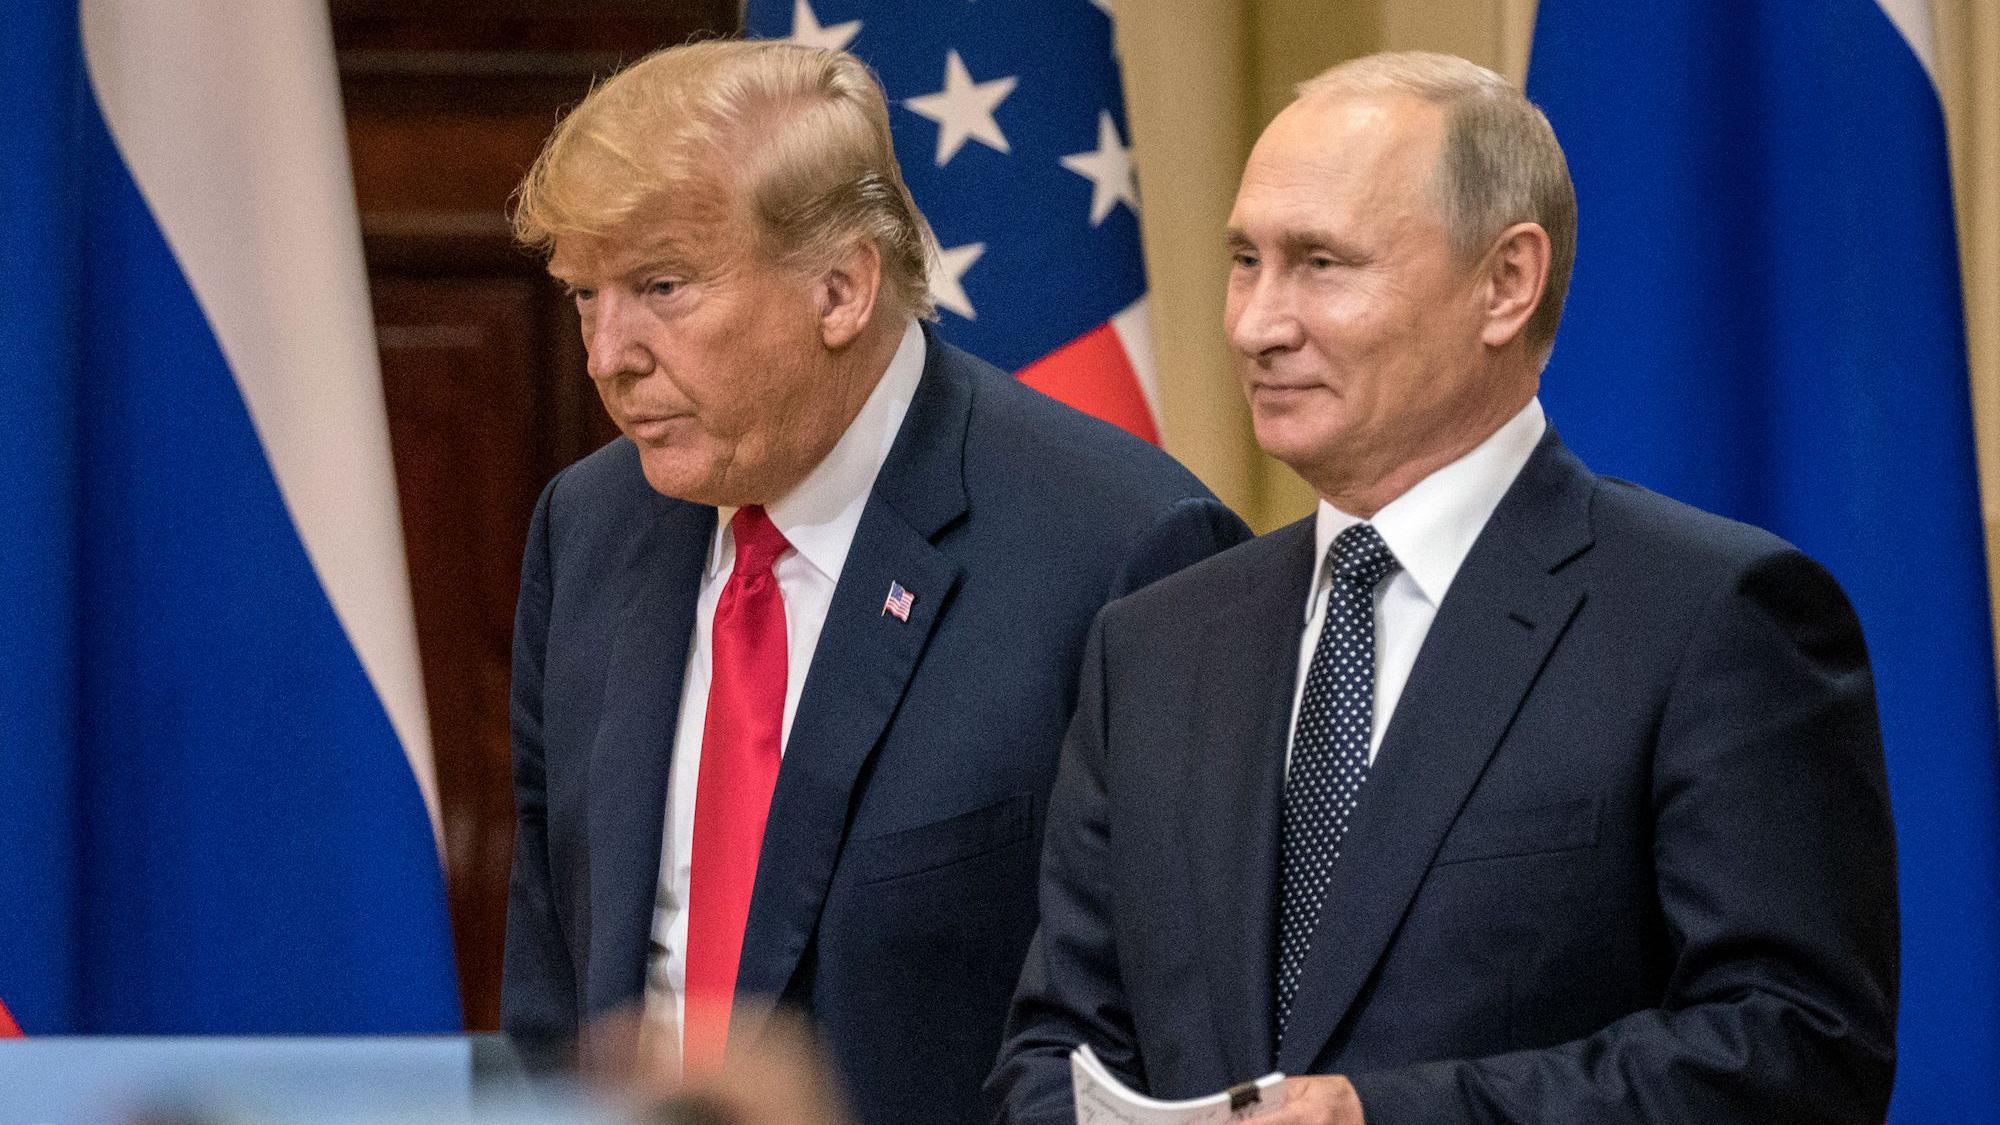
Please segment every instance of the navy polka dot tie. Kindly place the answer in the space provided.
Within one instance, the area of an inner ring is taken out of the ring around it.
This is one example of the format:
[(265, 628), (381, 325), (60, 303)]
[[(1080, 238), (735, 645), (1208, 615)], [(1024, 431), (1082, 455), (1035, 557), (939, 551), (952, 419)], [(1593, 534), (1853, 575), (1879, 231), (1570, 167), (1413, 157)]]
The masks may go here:
[(1374, 590), (1399, 565), (1376, 530), (1364, 522), (1342, 530), (1330, 549), (1332, 579), (1323, 628), (1311, 660), (1300, 706), (1284, 793), (1281, 914), (1276, 982), (1275, 1039), (1281, 1043), (1328, 883), (1367, 774), (1374, 690)]

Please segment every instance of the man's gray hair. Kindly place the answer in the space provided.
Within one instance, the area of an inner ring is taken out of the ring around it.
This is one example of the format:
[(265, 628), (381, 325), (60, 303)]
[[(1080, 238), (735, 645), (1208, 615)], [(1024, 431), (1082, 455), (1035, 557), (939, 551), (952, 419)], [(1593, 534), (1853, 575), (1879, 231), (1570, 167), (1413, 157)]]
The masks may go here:
[(1548, 235), (1552, 247), (1543, 299), (1524, 330), (1525, 340), (1542, 360), (1552, 348), (1574, 260), (1577, 223), (1575, 195), (1566, 160), (1546, 116), (1511, 83), (1493, 71), (1456, 56), (1422, 52), (1395, 52), (1371, 55), (1334, 66), (1296, 88), (1299, 99), (1403, 95), (1441, 106), (1445, 112), (1445, 136), (1430, 187), (1455, 253), (1471, 261), (1484, 255), (1501, 232), (1518, 222), (1536, 222)]

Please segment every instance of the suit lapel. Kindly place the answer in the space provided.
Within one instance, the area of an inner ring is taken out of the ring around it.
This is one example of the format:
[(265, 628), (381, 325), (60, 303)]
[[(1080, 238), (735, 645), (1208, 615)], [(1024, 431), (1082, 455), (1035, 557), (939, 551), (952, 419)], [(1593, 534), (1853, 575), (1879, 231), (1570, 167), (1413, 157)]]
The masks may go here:
[(1561, 445), (1551, 428), (1469, 553), (1428, 632), (1387, 731), (1329, 886), (1277, 1065), (1288, 1073), (1311, 1073), (1389, 945), (1450, 827), (1583, 599), (1583, 591), (1556, 572), (1589, 545), (1589, 473)]
[[(786, 989), (814, 932), (846, 832), (858, 780), (894, 715), (933, 631), (948, 609), (961, 567), (931, 541), (968, 509), (961, 464), (973, 389), (953, 356), (928, 332), (926, 368), (893, 448), (880, 471), (841, 573), (798, 706), (770, 810), (738, 973), (738, 994), (776, 996)], [(906, 622), (884, 610), (892, 581), (915, 596)], [(749, 1027), (739, 1022), (732, 1031), (741, 1036)]]
[(591, 915), (586, 999), (593, 1013), (642, 993), (655, 902), (668, 782), (678, 712), (701, 577), (716, 519), (715, 508), (653, 497), (653, 518), (635, 539), (618, 578), (625, 603), (610, 649), (600, 720), (589, 766), (588, 830)]
[(1271, 1053), (1273, 949), (1276, 911), (1279, 820), (1284, 755), (1307, 592), (1314, 565), (1314, 521), (1309, 517), (1275, 533), (1268, 542), (1277, 558), (1260, 568), (1268, 577), (1223, 606), (1200, 626), (1211, 640), (1199, 667), (1215, 671), (1202, 682), (1198, 726), (1189, 742), (1181, 790), (1194, 887), (1214, 1019), (1229, 1075), (1243, 1081), (1269, 1070)]

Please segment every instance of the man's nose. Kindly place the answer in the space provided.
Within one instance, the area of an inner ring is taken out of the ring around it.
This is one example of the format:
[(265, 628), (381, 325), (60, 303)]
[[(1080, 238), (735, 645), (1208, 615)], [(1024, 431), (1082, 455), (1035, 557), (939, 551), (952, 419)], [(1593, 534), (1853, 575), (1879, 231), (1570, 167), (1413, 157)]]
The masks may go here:
[(594, 306), (583, 320), (582, 327), (587, 356), (587, 371), (594, 380), (608, 380), (623, 376), (642, 376), (651, 372), (653, 360), (636, 331), (636, 318), (640, 310), (639, 303), (608, 289), (600, 290), (592, 302)]
[(1230, 296), (1228, 314), (1228, 333), (1232, 346), (1250, 358), (1296, 349), (1303, 343), (1303, 331), (1296, 313), (1293, 289), (1283, 278), (1267, 271), (1245, 284)]

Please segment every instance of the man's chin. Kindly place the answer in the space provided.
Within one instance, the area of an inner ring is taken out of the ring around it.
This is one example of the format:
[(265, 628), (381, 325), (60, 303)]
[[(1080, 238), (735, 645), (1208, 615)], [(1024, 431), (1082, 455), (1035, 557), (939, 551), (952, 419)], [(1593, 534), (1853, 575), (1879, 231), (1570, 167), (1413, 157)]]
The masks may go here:
[(1259, 411), (1253, 418), (1254, 437), (1262, 451), (1301, 474), (1305, 468), (1327, 459), (1329, 442), (1323, 427), (1300, 424), (1303, 420), (1294, 415), (1272, 416)]
[(727, 499), (725, 490), (709, 466), (691, 464), (689, 458), (667, 450), (651, 449), (642, 444), (639, 448), (642, 472), (647, 482), (656, 492), (673, 499), (716, 506), (740, 506), (740, 502)]
[(771, 486), (769, 472), (744, 472), (740, 459), (733, 467), (736, 471), (724, 472), (724, 466), (688, 456), (680, 450), (649, 448), (643, 444), (639, 447), (643, 476), (655, 491), (669, 498), (716, 507), (742, 507), (754, 504), (768, 504), (784, 493), (784, 488)]

